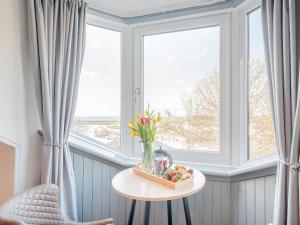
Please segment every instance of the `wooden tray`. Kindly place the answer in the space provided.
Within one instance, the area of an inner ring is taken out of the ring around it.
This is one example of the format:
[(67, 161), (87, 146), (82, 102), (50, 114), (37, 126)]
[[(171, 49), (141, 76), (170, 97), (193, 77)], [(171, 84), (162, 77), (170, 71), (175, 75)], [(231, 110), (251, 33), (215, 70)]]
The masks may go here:
[(157, 175), (151, 174), (146, 172), (141, 169), (140, 164), (135, 165), (137, 166), (132, 167), (133, 172), (136, 174), (145, 178), (153, 181), (168, 187), (172, 189), (175, 189), (183, 185), (185, 185), (191, 183), (192, 180), (193, 182), (193, 175), (192, 177), (182, 181), (172, 182), (161, 177), (155, 176)]

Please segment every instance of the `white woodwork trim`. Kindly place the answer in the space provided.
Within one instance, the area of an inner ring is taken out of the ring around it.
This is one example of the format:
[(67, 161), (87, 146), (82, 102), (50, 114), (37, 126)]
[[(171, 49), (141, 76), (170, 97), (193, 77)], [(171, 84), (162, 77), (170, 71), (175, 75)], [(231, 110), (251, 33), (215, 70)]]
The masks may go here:
[(110, 1), (95, 1), (90, 3), (91, 7), (95, 9), (110, 15), (113, 15), (120, 18), (127, 18), (125, 19), (135, 18), (169, 12), (175, 12), (179, 10), (185, 10), (193, 8), (207, 7), (213, 4), (224, 4), (227, 0), (176, 0), (170, 1), (166, 0), (156, 1), (149, 1), (151, 2), (146, 1), (130, 0), (125, 1), (121, 0), (116, 0), (112, 2)]
[[(201, 163), (181, 161), (176, 161), (173, 163), (179, 164), (183, 164), (191, 167), (197, 169), (202, 172), (206, 175), (211, 176), (220, 177), (220, 180), (224, 180), (224, 178), (229, 181), (236, 176), (240, 176), (251, 173), (256, 173), (256, 176), (259, 176), (260, 171), (267, 169), (276, 167), (278, 160), (277, 156), (273, 155), (260, 160), (257, 160), (252, 162), (248, 162), (240, 166), (227, 165), (223, 165), (210, 163)], [(141, 159), (138, 157), (132, 157), (125, 155), (120, 152), (114, 151), (101, 145), (97, 142), (90, 141), (72, 133), (69, 139), (69, 144), (72, 149), (76, 149), (79, 153), (91, 155), (100, 160), (104, 160), (121, 166), (125, 168), (131, 167), (137, 164)]]
[(20, 158), (20, 148), (19, 144), (16, 143), (2, 136), (0, 136), (0, 143), (7, 145), (13, 149), (14, 151), (14, 194), (16, 194), (18, 193), (20, 178)]

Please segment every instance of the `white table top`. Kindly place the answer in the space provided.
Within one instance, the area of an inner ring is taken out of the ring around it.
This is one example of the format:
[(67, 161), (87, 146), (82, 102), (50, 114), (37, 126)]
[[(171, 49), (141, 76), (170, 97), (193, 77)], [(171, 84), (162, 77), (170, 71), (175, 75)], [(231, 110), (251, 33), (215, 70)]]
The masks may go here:
[(161, 201), (172, 200), (181, 198), (189, 196), (199, 191), (204, 187), (205, 183), (205, 176), (200, 172), (194, 169), (194, 178), (191, 182), (175, 188), (177, 189), (172, 189), (163, 185), (157, 183), (153, 181), (149, 180), (134, 173), (131, 168), (119, 172), (113, 179), (112, 184), (113, 188), (121, 195), (127, 198), (139, 200), (144, 201)]

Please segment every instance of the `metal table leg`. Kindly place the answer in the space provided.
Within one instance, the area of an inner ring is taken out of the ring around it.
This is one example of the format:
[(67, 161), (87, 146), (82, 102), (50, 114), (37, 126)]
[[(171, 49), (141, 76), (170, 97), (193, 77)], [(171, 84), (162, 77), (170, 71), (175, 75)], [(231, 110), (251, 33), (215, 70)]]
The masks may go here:
[(146, 201), (145, 204), (144, 219), (143, 225), (149, 225), (150, 215), (150, 207), (151, 203), (150, 201)]
[(171, 200), (168, 200), (167, 203), (168, 218), (168, 225), (172, 225), (172, 211), (171, 204)]
[(185, 197), (184, 196), (183, 201), (184, 209), (186, 221), (186, 225), (192, 225), (191, 219), (189, 206), (188, 201), (189, 200)]
[(126, 224), (131, 225), (132, 225), (133, 221), (135, 208), (136, 202), (135, 198), (134, 200), (132, 200), (131, 208), (129, 218), (128, 219), (128, 223)]

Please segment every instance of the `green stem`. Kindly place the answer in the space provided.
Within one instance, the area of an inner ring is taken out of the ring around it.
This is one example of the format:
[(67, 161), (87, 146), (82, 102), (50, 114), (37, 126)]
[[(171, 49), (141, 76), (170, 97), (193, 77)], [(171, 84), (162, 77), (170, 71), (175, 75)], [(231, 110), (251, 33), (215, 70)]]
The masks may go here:
[(152, 143), (150, 142), (146, 142), (144, 143), (143, 144), (143, 167), (144, 171), (149, 172), (147, 173), (152, 173), (153, 167), (153, 154)]

